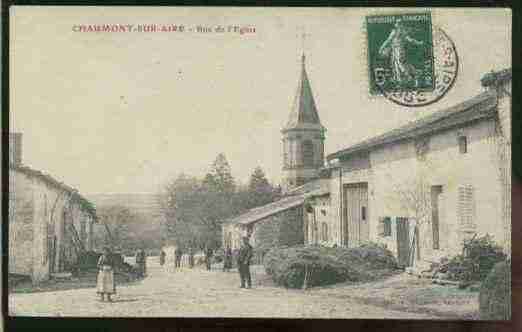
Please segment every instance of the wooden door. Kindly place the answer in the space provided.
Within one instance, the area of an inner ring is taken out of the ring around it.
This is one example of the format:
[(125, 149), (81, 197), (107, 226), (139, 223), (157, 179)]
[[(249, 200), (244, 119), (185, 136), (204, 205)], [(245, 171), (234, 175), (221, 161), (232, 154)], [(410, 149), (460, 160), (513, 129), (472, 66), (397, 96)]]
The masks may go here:
[(56, 261), (55, 262), (56, 256), (56, 245), (57, 239), (55, 235), (52, 236), (52, 237), (48, 239), (49, 243), (49, 265), (50, 273), (52, 273), (56, 272), (56, 265), (55, 267)]
[(399, 266), (410, 266), (410, 252), (409, 227), (409, 223), (407, 218), (396, 218), (397, 236), (397, 258)]
[(368, 209), (368, 194), (367, 183), (345, 184), (344, 191), (343, 213), (344, 225), (343, 229), (344, 231), (344, 245), (348, 247), (356, 247), (369, 240)]

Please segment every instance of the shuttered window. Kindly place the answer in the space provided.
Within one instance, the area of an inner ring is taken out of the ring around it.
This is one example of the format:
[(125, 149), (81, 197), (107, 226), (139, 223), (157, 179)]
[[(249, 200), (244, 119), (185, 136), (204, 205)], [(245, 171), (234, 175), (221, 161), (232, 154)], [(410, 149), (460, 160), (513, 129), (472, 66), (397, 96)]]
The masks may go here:
[(459, 187), (458, 192), (458, 216), (460, 225), (467, 228), (475, 226), (474, 220), (475, 214), (475, 205), (474, 190), (473, 186), (469, 185), (464, 185)]

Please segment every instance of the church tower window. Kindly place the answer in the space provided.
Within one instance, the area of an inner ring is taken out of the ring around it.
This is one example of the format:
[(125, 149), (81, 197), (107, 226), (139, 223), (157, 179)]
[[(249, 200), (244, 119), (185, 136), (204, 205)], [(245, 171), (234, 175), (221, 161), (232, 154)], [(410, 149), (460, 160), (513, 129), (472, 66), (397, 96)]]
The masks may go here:
[(305, 167), (313, 167), (314, 165), (314, 146), (312, 141), (310, 140), (306, 140), (302, 143), (303, 163)]

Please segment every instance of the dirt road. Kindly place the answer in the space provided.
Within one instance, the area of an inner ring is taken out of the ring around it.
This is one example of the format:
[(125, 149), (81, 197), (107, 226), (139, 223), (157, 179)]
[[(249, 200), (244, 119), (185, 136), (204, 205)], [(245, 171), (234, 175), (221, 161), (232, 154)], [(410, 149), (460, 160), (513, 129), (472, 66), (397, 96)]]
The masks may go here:
[(149, 258), (148, 277), (136, 283), (117, 287), (118, 293), (113, 303), (99, 302), (95, 288), (25, 294), (10, 294), (9, 299), (9, 312), (13, 315), (36, 316), (64, 316), (131, 317), (280, 317), (311, 318), (392, 318), (397, 319), (418, 318), (437, 318), (426, 314), (416, 313), (393, 310), (370, 304), (364, 304), (360, 301), (342, 296), (332, 296), (331, 291), (317, 290), (289, 290), (273, 286), (260, 265), (253, 268), (254, 289), (240, 289), (237, 272), (207, 271), (197, 268), (193, 270), (187, 269), (175, 272), (159, 266), (157, 258)]

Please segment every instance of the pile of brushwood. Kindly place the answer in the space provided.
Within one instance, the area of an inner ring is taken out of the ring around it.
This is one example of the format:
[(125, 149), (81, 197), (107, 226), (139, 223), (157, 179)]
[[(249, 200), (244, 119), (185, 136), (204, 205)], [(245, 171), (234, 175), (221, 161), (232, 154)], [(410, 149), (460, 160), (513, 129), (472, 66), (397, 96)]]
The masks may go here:
[(496, 264), (481, 285), (479, 300), (480, 318), (486, 320), (511, 320), (511, 264), (510, 260)]
[(289, 288), (305, 288), (328, 285), (348, 281), (357, 282), (374, 280), (380, 277), (391, 274), (397, 267), (397, 263), (391, 252), (382, 246), (375, 244), (366, 244), (356, 248), (331, 248), (316, 246), (276, 247), (268, 251), (264, 258), (264, 265), (266, 271), (277, 285)]
[(450, 280), (467, 283), (479, 282), (484, 280), (495, 264), (506, 260), (506, 255), (503, 253), (502, 248), (495, 243), (490, 235), (486, 235), (481, 237), (474, 237), (469, 240), (463, 242), (463, 253), (452, 258), (446, 261), (439, 267), (438, 276)]
[[(97, 271), (98, 268), (97, 265), (101, 253), (93, 251), (88, 251), (81, 255), (78, 259), (76, 266), (73, 270), (78, 274), (82, 271), (88, 271), (93, 270)], [(126, 279), (135, 279), (138, 274), (137, 268), (125, 262), (122, 253), (111, 253), (111, 258), (114, 263), (115, 270), (116, 274), (121, 274)]]

